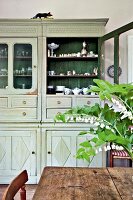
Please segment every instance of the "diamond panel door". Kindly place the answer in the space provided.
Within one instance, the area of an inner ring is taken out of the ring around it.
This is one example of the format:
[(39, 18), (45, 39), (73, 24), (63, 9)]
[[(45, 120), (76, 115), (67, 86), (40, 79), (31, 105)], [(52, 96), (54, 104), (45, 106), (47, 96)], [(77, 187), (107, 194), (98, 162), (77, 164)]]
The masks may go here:
[(77, 131), (47, 131), (47, 165), (54, 166), (76, 166), (76, 160), (74, 156), (76, 153), (76, 138), (74, 133)]
[(16, 130), (12, 131), (0, 131), (0, 182), (3, 183), (9, 183), (15, 175), (16, 175), (21, 171), (24, 169), (26, 169), (28, 171), (29, 177), (34, 177), (35, 179), (36, 173), (36, 154), (32, 152), (36, 152), (36, 131), (25, 131)]
[(106, 158), (105, 152), (101, 152), (94, 157), (92, 159), (90, 165), (89, 163), (84, 161), (81, 159), (76, 159), (76, 153), (79, 147), (79, 144), (88, 139), (92, 137), (91, 135), (85, 136), (79, 136), (79, 132), (80, 134), (81, 130), (74, 130), (76, 131), (68, 130), (58, 130), (54, 131), (47, 131), (47, 165), (50, 166), (57, 166), (80, 167), (105, 167), (106, 165), (105, 157)]

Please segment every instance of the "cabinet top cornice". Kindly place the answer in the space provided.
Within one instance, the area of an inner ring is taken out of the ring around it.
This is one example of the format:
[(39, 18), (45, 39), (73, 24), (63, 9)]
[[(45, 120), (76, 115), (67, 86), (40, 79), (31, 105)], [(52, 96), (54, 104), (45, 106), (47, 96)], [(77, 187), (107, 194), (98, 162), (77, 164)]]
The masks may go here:
[(86, 24), (100, 24), (105, 26), (109, 19), (107, 18), (101, 18), (91, 19), (93, 18), (89, 19), (12, 19), (4, 18), (0, 18), (0, 25), (6, 25), (10, 24), (11, 25), (38, 25), (43, 24), (41, 25), (55, 24), (62, 23), (60, 24), (76, 23), (77, 25), (77, 23), (81, 24), (79, 23)]

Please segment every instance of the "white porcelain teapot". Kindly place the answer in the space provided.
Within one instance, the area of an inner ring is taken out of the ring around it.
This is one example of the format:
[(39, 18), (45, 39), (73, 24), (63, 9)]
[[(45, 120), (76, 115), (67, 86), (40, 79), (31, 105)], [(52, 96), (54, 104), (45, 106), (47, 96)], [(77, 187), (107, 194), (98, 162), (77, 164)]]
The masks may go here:
[(75, 87), (77, 88), (75, 88), (71, 91), (75, 94), (73, 95), (79, 95), (81, 93), (82, 89)]

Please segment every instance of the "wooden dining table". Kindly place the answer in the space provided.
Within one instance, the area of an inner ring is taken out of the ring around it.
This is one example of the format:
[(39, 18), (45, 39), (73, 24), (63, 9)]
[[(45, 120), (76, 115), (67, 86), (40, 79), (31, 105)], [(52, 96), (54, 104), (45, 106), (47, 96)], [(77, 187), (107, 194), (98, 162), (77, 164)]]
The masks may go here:
[(133, 200), (133, 168), (92, 168), (72, 167), (45, 167), (42, 173), (41, 177), (34, 195), (32, 200)]

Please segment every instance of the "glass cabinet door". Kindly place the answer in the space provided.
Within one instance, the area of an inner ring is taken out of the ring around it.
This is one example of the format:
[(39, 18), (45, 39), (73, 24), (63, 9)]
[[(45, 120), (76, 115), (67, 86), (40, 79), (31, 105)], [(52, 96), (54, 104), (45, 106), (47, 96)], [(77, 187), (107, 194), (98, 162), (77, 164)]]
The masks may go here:
[(14, 44), (14, 53), (13, 70), (13, 87), (16, 89), (31, 89), (32, 87), (32, 45), (30, 44), (26, 44), (16, 43), (18, 44)]
[(3, 94), (26, 94), (29, 92), (33, 92), (37, 91), (37, 39), (35, 38), (0, 38), (0, 93)]
[(0, 43), (0, 89), (4, 88), (3, 89), (7, 88), (8, 84), (8, 45), (3, 43)]

